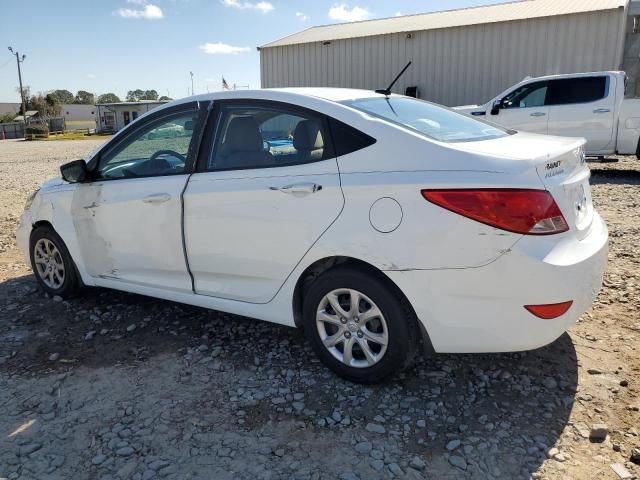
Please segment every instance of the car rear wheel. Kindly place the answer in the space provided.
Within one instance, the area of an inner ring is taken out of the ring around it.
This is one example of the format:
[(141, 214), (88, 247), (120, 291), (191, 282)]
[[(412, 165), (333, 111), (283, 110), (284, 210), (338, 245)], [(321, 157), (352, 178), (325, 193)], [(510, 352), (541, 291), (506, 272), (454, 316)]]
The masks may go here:
[(78, 290), (80, 283), (73, 261), (62, 239), (50, 227), (42, 226), (33, 230), (30, 239), (30, 253), (31, 267), (38, 282), (44, 291), (50, 295), (66, 298)]
[(303, 316), (305, 333), (316, 353), (327, 366), (341, 377), (359, 383), (376, 383), (382, 381), (403, 368), (411, 359), (415, 350), (411, 332), (415, 324), (415, 319), (405, 300), (377, 275), (351, 268), (340, 268), (323, 273), (309, 288), (304, 297)]

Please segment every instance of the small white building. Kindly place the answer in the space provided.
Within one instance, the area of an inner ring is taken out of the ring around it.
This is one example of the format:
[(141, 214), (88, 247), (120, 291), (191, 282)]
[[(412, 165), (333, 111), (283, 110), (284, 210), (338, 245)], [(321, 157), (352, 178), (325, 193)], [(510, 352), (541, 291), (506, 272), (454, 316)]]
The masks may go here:
[(146, 101), (132, 102), (104, 103), (96, 105), (96, 127), (98, 133), (114, 133), (123, 128), (143, 114), (157, 107), (168, 102), (165, 101)]
[(95, 119), (96, 121), (96, 105), (88, 104), (60, 104), (60, 114), (64, 119), (66, 128), (70, 130), (84, 128), (95, 128), (96, 126)]

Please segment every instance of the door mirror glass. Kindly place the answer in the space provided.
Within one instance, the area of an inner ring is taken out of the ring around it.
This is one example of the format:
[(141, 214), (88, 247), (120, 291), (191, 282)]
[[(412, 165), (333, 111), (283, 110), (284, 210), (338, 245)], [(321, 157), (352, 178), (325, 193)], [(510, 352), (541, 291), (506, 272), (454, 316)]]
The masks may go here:
[(502, 99), (498, 100), (496, 100), (493, 104), (490, 112), (492, 116), (493, 115), (498, 115), (502, 104)]
[(70, 183), (76, 183), (83, 182), (87, 177), (87, 166), (85, 160), (77, 160), (65, 164), (60, 167), (61, 177), (66, 181)]

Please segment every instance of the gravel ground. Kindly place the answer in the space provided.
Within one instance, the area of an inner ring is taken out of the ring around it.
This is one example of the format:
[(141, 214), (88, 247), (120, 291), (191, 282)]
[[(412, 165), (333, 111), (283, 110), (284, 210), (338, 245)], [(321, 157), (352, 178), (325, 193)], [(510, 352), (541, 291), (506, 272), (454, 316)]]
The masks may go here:
[(14, 231), (26, 197), (43, 180), (54, 175), (62, 162), (81, 157), (99, 144), (93, 141), (31, 142), (0, 141), (0, 445), (0, 477), (27, 479), (187, 479), (272, 479), (475, 478), (616, 479), (640, 475), (640, 462), (639, 413), (640, 257), (640, 162), (628, 156), (614, 164), (592, 164), (594, 201), (611, 230), (610, 261), (604, 288), (595, 305), (568, 333), (546, 348), (526, 353), (481, 355), (436, 355), (381, 386), (366, 387), (343, 382), (319, 364), (298, 330), (140, 296), (98, 289), (69, 301), (45, 298), (15, 247)]

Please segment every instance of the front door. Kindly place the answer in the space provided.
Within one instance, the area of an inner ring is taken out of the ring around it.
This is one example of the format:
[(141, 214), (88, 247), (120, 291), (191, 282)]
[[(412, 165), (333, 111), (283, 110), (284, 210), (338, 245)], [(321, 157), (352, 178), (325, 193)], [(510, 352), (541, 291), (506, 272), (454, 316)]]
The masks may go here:
[(187, 181), (194, 131), (198, 111), (184, 106), (181, 110), (158, 114), (157, 118), (124, 135), (123, 139), (100, 154), (95, 182), (80, 184), (74, 195), (71, 208), (84, 262), (90, 275), (100, 284), (100, 278), (147, 287), (155, 287), (184, 292), (193, 290), (186, 263), (182, 241), (181, 218), (182, 213), (181, 194)]
[(238, 104), (230, 102), (221, 107), (212, 152), (199, 167), (200, 171), (192, 176), (184, 195), (185, 221), (185, 246), (194, 280), (196, 293), (223, 298), (255, 303), (267, 303), (273, 298), (303, 256), (338, 216), (344, 203), (336, 160), (329, 145), (325, 119), (321, 115), (278, 103), (249, 101)]
[(124, 111), (123, 114), (123, 122), (125, 126), (129, 124), (130, 122), (130, 112), (128, 111)]
[(503, 98), (499, 106), (498, 114), (494, 115), (488, 115), (487, 120), (497, 123), (507, 128), (522, 131), (545, 134), (547, 133), (548, 117), (549, 108), (545, 104), (545, 100), (547, 92), (547, 81), (536, 82), (517, 87)]

